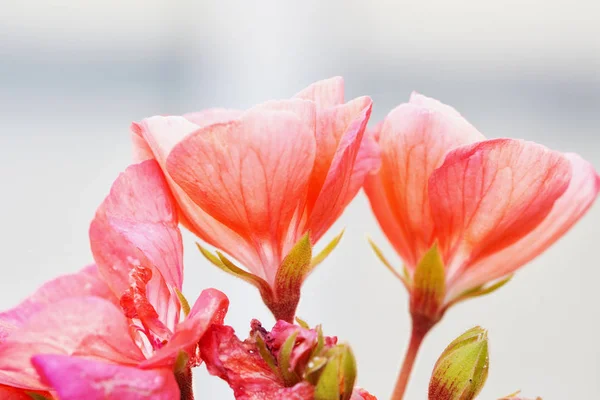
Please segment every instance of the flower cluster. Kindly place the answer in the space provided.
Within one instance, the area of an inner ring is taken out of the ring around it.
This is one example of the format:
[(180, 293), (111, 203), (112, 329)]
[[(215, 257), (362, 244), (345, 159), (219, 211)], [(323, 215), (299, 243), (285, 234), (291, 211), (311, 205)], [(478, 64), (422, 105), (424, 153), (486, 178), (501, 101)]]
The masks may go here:
[[(0, 313), (0, 395), (1, 399), (194, 399), (191, 369), (204, 364), (210, 374), (227, 381), (237, 400), (315, 399), (320, 400), (373, 400), (374, 396), (356, 386), (358, 370), (351, 347), (295, 318), (303, 282), (339, 243), (341, 234), (315, 254), (315, 246), (363, 186), (376, 219), (405, 265), (399, 272), (372, 242), (375, 253), (408, 290), (413, 327), (410, 345), (392, 399), (402, 399), (419, 346), (430, 329), (439, 322), (449, 307), (461, 301), (492, 292), (508, 282), (514, 272), (554, 243), (591, 207), (600, 189), (600, 178), (590, 164), (576, 155), (556, 152), (534, 143), (509, 138), (487, 140), (452, 107), (418, 94), (389, 113), (382, 123), (367, 129), (372, 106), (369, 96), (345, 102), (343, 79), (335, 78), (312, 84), (289, 100), (270, 101), (246, 110), (211, 109), (181, 116), (154, 116), (131, 125), (135, 161), (117, 178), (90, 225), (89, 238), (95, 263), (74, 274), (51, 280), (13, 309)], [(216, 267), (255, 286), (277, 322), (269, 331), (251, 317), (249, 336), (242, 341), (225, 321), (229, 303), (226, 294), (212, 288), (204, 289), (191, 307), (183, 294), (183, 246), (180, 224), (217, 251), (197, 245), (202, 254)], [(434, 367), (428, 397), (433, 400), (475, 398), (488, 375), (487, 332), (476, 326), (451, 342)]]

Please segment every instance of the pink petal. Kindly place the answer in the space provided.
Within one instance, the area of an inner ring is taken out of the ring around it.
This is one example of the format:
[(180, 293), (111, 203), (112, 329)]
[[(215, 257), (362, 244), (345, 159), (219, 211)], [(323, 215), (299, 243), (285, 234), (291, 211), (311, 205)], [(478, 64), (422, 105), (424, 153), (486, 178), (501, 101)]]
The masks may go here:
[(361, 141), (365, 127), (371, 113), (372, 101), (367, 97), (360, 97), (349, 102), (330, 108), (324, 108), (318, 109), (316, 139), (317, 146), (314, 166), (310, 179), (307, 206), (309, 215), (311, 213), (319, 196), (324, 189), (325, 182), (332, 169), (333, 158), (340, 158), (349, 144), (355, 140)]
[(304, 382), (288, 388), (284, 386), (283, 381), (270, 368), (261, 357), (255, 344), (249, 341), (243, 342), (236, 337), (232, 328), (227, 326), (214, 325), (202, 339), (200, 345), (202, 359), (205, 361), (209, 373), (219, 377), (227, 382), (234, 391), (234, 395), (237, 400), (285, 400), (290, 399), (305, 400), (314, 399), (314, 388), (309, 384)]
[[(273, 281), (281, 256), (281, 245), (297, 208), (303, 201), (308, 178), (313, 165), (315, 152), (314, 121), (302, 121), (294, 112), (265, 110), (259, 108), (245, 113), (238, 121), (208, 126), (190, 135), (173, 149), (167, 161), (167, 170), (176, 183), (187, 193), (194, 202), (216, 219), (237, 233), (256, 249), (259, 255), (253, 265), (247, 265), (254, 273)], [(228, 251), (235, 243), (218, 243), (218, 247)], [(263, 265), (265, 269), (263, 274), (260, 270)]]
[(163, 117), (157, 116), (146, 119), (139, 123), (133, 123), (131, 128), (135, 146), (143, 152), (146, 147), (150, 153), (149, 158), (155, 158), (163, 171), (172, 193), (176, 199), (180, 214), (181, 223), (196, 235), (206, 242), (217, 247), (224, 242), (230, 244), (227, 252), (242, 262), (246, 265), (252, 264), (258, 256), (254, 249), (248, 249), (247, 243), (235, 232), (216, 220), (194, 203), (184, 191), (173, 180), (166, 170), (166, 160), (173, 147), (180, 141), (190, 134), (205, 126), (239, 117), (240, 111), (219, 109), (212, 109), (195, 113), (187, 114), (182, 117)]
[(61, 276), (42, 285), (37, 291), (14, 308), (0, 314), (0, 342), (1, 344), (9, 333), (26, 322), (31, 316), (39, 311), (49, 304), (71, 297), (90, 296), (95, 296), (107, 299), (109, 301), (116, 303), (117, 299), (100, 276), (96, 265), (91, 265), (76, 273)]
[(295, 95), (294, 97), (314, 101), (319, 108), (330, 108), (344, 103), (344, 83), (343, 78), (338, 76), (328, 79), (319, 81), (312, 84)]
[(416, 92), (412, 92), (410, 98), (409, 103), (429, 110), (436, 111), (449, 117), (453, 117), (462, 118), (461, 114), (457, 110), (452, 107), (441, 102), (437, 100), (423, 95)]
[(39, 353), (74, 355), (98, 358), (121, 364), (136, 364), (145, 358), (129, 334), (129, 324), (122, 312), (113, 304), (103, 299), (95, 297), (70, 298), (50, 304), (44, 310), (33, 315), (15, 332), (0, 345), (0, 383), (33, 390), (48, 390), (46, 386), (42, 384), (30, 362), (32, 356)]
[(79, 400), (84, 398), (88, 400), (143, 400), (147, 399), (160, 400), (170, 400), (179, 399), (180, 392), (172, 370), (166, 369), (143, 370), (133, 367), (123, 366), (79, 358), (60, 355), (38, 355), (32, 358), (32, 363), (44, 381), (55, 390), (61, 400)]
[(479, 261), (468, 268), (463, 275), (457, 278), (448, 297), (459, 294), (468, 289), (502, 277), (516, 270), (543, 252), (563, 235), (584, 215), (594, 202), (600, 189), (600, 178), (595, 171), (592, 165), (575, 154), (564, 154), (571, 164), (572, 176), (568, 188), (555, 202), (552, 210), (538, 226), (518, 241), (501, 251)]
[(213, 108), (192, 113), (184, 114), (183, 117), (198, 126), (199, 128), (217, 123), (220, 123), (228, 121), (239, 118), (244, 111), (239, 110), (218, 108)]
[(551, 210), (556, 200), (565, 192), (571, 178), (571, 165), (564, 156), (535, 143), (508, 139), (497, 139), (459, 148), (448, 154), (443, 165), (434, 172), (429, 181), (429, 191), (431, 211), (436, 227), (436, 234), (448, 271), (447, 278), (450, 286), (454, 275), (459, 270), (507, 247), (527, 235), (543, 221)]
[(92, 251), (100, 271), (115, 294), (119, 299), (131, 285), (129, 276), (134, 267), (138, 265), (152, 269), (152, 279), (148, 286), (148, 297), (151, 303), (155, 307), (163, 322), (172, 327), (179, 318), (179, 302), (173, 288), (182, 289), (182, 242), (175, 205), (163, 175), (156, 161), (149, 160), (131, 166), (115, 181), (109, 195), (99, 208), (90, 228), (90, 238)]
[[(381, 167), (379, 171), (379, 181), (373, 178), (367, 192), (373, 208), (380, 209), (375, 213), (388, 218), (392, 214), (396, 224), (378, 218), (382, 226), (386, 225), (388, 230), (395, 235), (388, 237), (400, 254), (409, 269), (414, 268), (420, 256), (432, 246), (434, 225), (431, 216), (427, 191), (427, 182), (434, 170), (441, 165), (447, 152), (455, 147), (485, 139), (480, 133), (461, 117), (440, 112), (435, 108), (426, 107), (434, 100), (423, 97), (425, 106), (404, 103), (389, 113), (384, 122), (379, 135), (379, 141), (381, 148)], [(388, 202), (383, 201), (379, 196), (385, 196)], [(388, 211), (382, 209), (387, 202)]]
[(191, 358), (195, 357), (196, 350), (196, 346), (206, 331), (214, 324), (222, 324), (229, 305), (229, 301), (226, 295), (215, 289), (206, 289), (200, 295), (190, 312), (187, 319), (178, 325), (174, 334), (166, 345), (159, 350), (148, 360), (141, 363), (140, 366), (144, 368), (173, 367), (180, 351), (187, 351)]
[(31, 398), (24, 390), (11, 387), (7, 386), (0, 385), (0, 399), (7, 400), (31, 400)]
[(350, 400), (377, 400), (377, 398), (376, 397), (365, 390), (360, 388), (355, 387), (351, 397)]

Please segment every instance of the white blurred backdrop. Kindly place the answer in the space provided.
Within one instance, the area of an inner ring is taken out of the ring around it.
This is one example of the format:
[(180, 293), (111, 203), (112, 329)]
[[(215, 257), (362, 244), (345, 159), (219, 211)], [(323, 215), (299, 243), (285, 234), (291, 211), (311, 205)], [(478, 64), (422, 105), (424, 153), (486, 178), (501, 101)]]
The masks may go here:
[[(313, 81), (337, 75), (345, 77), (347, 98), (368, 94), (374, 99), (373, 123), (416, 90), (454, 106), (488, 137), (508, 136), (535, 140), (560, 151), (576, 151), (600, 168), (600, 3), (594, 0), (420, 1), (287, 1), (98, 0), (76, 1), (8, 0), (0, 13), (0, 177), (2, 184), (0, 203), (2, 263), (0, 274), (0, 310), (12, 307), (46, 280), (76, 270), (92, 261), (87, 235), (89, 223), (117, 174), (130, 163), (129, 122), (155, 114), (178, 114), (213, 106), (244, 108), (269, 99), (289, 97)], [(432, 365), (447, 343), (476, 323), (489, 329), (491, 360), (489, 379), (480, 399), (494, 399), (517, 390), (549, 399), (600, 398), (600, 328), (598, 306), (600, 208), (598, 204), (567, 236), (523, 270), (504, 288), (492, 295), (455, 306), (426, 340), (409, 387), (407, 399), (425, 399)], [(326, 332), (352, 344), (359, 363), (359, 384), (385, 400), (390, 395), (409, 335), (408, 300), (403, 288), (372, 254), (364, 236), (369, 233), (398, 267), (401, 263), (381, 232), (361, 192), (322, 243), (346, 226), (346, 235), (336, 251), (307, 281), (298, 314), (312, 324), (323, 323)], [(192, 301), (203, 288), (215, 287), (226, 292), (232, 301), (227, 320), (244, 338), (251, 318), (259, 318), (269, 327), (273, 322), (254, 288), (215, 269), (196, 252), (191, 235), (186, 234), (185, 293)], [(209, 376), (202, 367), (196, 370), (196, 392), (199, 399), (233, 399), (226, 383)]]

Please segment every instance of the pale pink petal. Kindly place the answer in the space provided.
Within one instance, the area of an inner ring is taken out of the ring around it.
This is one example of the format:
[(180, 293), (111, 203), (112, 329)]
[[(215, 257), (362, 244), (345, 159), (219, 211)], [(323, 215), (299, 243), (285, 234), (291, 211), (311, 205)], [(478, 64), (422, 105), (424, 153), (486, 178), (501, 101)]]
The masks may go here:
[(61, 355), (38, 355), (32, 358), (32, 363), (44, 382), (51, 386), (62, 400), (144, 400), (148, 399), (159, 400), (170, 400), (179, 399), (180, 392), (172, 370), (168, 369), (160, 369), (144, 370), (133, 367), (116, 365), (97, 361)]
[(109, 195), (98, 209), (96, 216), (90, 227), (91, 248), (99, 269), (116, 296), (120, 298), (131, 285), (130, 274), (133, 268), (139, 265), (152, 269), (152, 279), (148, 285), (148, 298), (166, 324), (172, 327), (179, 317), (179, 302), (173, 289), (182, 287), (182, 240), (174, 200), (158, 165), (154, 159), (130, 166), (115, 182)]
[(27, 321), (31, 316), (39, 311), (49, 304), (71, 297), (88, 296), (95, 296), (103, 298), (116, 304), (118, 300), (100, 276), (96, 265), (91, 265), (76, 273), (61, 276), (42, 285), (37, 291), (14, 308), (0, 314), (0, 343), (2, 343), (4, 338), (15, 329)]
[(0, 347), (0, 383), (12, 386), (36, 390), (48, 390), (47, 386), (41, 383), (29, 359), (34, 355), (43, 353), (51, 354), (78, 355), (102, 359), (121, 364), (136, 364), (145, 358), (129, 334), (129, 323), (121, 311), (113, 304), (103, 299), (95, 297), (76, 297), (49, 304), (44, 310), (33, 315), (15, 332), (7, 337)]
[(173, 367), (180, 351), (187, 351), (191, 358), (195, 358), (196, 346), (206, 331), (214, 324), (222, 324), (229, 305), (229, 301), (226, 295), (215, 289), (206, 289), (201, 294), (192, 308), (186, 320), (179, 324), (176, 329), (174, 334), (166, 345), (159, 350), (148, 360), (141, 363), (140, 366), (144, 368)]
[[(167, 161), (167, 170), (176, 183), (187, 193), (194, 202), (215, 218), (236, 232), (259, 251), (260, 257), (251, 265), (245, 265), (258, 275), (262, 266), (266, 266), (263, 276), (272, 282), (281, 258), (281, 242), (287, 231), (296, 209), (304, 200), (308, 178), (314, 161), (315, 151), (314, 125), (297, 117), (295, 113), (285, 111), (259, 110), (248, 111), (238, 121), (208, 126), (190, 135), (173, 149)], [(219, 243), (219, 247), (229, 252), (232, 243)]]
[[(372, 101), (367, 97), (361, 97), (344, 104), (326, 109), (319, 109), (317, 115), (316, 144), (317, 144), (315, 161), (310, 179), (307, 203), (307, 214), (311, 214), (316, 202), (324, 188), (325, 182), (331, 173), (333, 160), (337, 157), (338, 161), (350, 143), (356, 140), (361, 141), (365, 127), (371, 113)], [(356, 155), (351, 158), (353, 164)]]
[(564, 154), (571, 164), (572, 176), (568, 188), (556, 201), (551, 211), (537, 227), (521, 239), (503, 250), (479, 261), (470, 267), (455, 281), (447, 297), (451, 301), (451, 296), (459, 294), (463, 291), (502, 277), (516, 270), (537, 256), (544, 251), (567, 232), (586, 212), (592, 205), (597, 196), (600, 189), (600, 178), (595, 171), (592, 165), (575, 154)]
[[(362, 146), (365, 130), (371, 111), (371, 99), (365, 98), (365, 106), (358, 114), (354, 114), (352, 120), (345, 128), (345, 132), (340, 140), (321, 189), (312, 207), (307, 225), (311, 233), (311, 239), (315, 242), (320, 238), (342, 213), (345, 208), (361, 187), (356, 185), (356, 180), (361, 178), (354, 177), (357, 157)], [(363, 175), (364, 181), (364, 173), (376, 167), (377, 158), (370, 155), (365, 155), (363, 150), (358, 172)], [(336, 120), (335, 125), (344, 120), (340, 115)], [(369, 159), (373, 163), (369, 166), (365, 166)], [(315, 162), (315, 170), (319, 163)], [(312, 180), (310, 185), (316, 184)], [(313, 172), (313, 178), (317, 177)], [(311, 186), (311, 191), (315, 188)]]
[(361, 388), (355, 387), (351, 397), (350, 400), (377, 400), (377, 397), (376, 397), (365, 390)]
[(319, 108), (330, 108), (344, 103), (344, 83), (343, 78), (339, 76), (319, 81), (312, 84), (295, 95), (294, 97), (314, 101)]
[[(437, 167), (441, 165), (447, 152), (458, 146), (484, 140), (483, 136), (464, 119), (443, 113), (423, 106), (404, 103), (389, 113), (384, 122), (379, 135), (379, 141), (381, 148), (381, 167), (379, 171), (380, 182), (390, 208), (389, 212), (379, 214), (393, 214), (401, 237), (390, 238), (409, 269), (414, 268), (420, 256), (432, 246), (434, 229), (430, 211), (427, 190), (427, 183), (430, 176)], [(372, 198), (375, 194), (371, 189), (368, 193)], [(371, 203), (383, 204), (380, 200)], [(380, 220), (381, 225), (389, 223)]]
[(227, 252), (246, 265), (254, 263), (259, 256), (254, 248), (248, 248), (247, 242), (235, 232), (216, 220), (193, 202), (185, 192), (175, 183), (166, 170), (166, 160), (173, 147), (191, 133), (197, 131), (200, 127), (210, 125), (214, 123), (234, 119), (240, 116), (241, 112), (236, 110), (212, 109), (195, 113), (187, 114), (182, 117), (165, 117), (157, 116), (145, 119), (139, 123), (133, 123), (131, 128), (134, 145), (140, 140), (142, 144), (136, 146), (141, 149), (148, 148), (152, 154), (149, 158), (155, 158), (163, 171), (172, 193), (178, 203), (180, 214), (180, 222), (193, 233), (209, 244), (217, 247), (224, 243), (229, 244)]
[(458, 271), (478, 261), (511, 245), (529, 233), (541, 223), (551, 210), (556, 200), (565, 192), (571, 178), (571, 167), (569, 161), (562, 155), (535, 143), (508, 139), (497, 139), (459, 148), (448, 154), (443, 165), (434, 172), (429, 181), (429, 193), (432, 216), (436, 226), (436, 235), (448, 270), (447, 277), (449, 286)]
[(199, 127), (203, 127), (217, 123), (220, 123), (228, 121), (239, 118), (244, 111), (232, 109), (213, 108), (191, 113), (185, 114), (182, 116)]
[(7, 386), (0, 385), (0, 399), (5, 400), (29, 400), (33, 399), (23, 390)]
[(443, 103), (438, 100), (425, 96), (416, 92), (412, 92), (410, 98), (409, 103), (415, 105), (428, 109), (439, 112), (448, 116), (463, 118), (457, 110), (450, 106)]

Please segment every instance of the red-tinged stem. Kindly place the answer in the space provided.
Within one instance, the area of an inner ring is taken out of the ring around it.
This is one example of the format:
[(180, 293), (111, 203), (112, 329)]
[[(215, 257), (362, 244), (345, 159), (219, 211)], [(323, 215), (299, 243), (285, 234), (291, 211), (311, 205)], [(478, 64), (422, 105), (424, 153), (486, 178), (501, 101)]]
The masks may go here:
[(426, 335), (433, 326), (433, 324), (424, 323), (413, 317), (413, 325), (410, 340), (400, 372), (398, 376), (391, 400), (402, 400), (404, 396), (414, 363), (423, 340)]
[(191, 368), (188, 367), (184, 369), (175, 373), (175, 377), (177, 382), (180, 389), (180, 400), (194, 400), (193, 388), (192, 381), (192, 375)]

